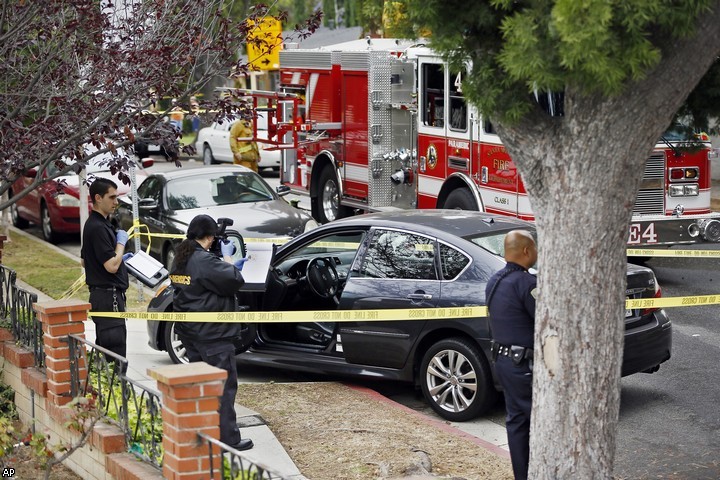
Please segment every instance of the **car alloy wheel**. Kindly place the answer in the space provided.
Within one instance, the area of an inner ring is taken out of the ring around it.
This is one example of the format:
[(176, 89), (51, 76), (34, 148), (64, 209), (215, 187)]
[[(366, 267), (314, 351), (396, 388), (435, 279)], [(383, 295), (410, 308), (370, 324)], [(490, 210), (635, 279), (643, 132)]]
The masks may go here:
[(464, 338), (450, 338), (439, 341), (431, 346), (424, 355), (419, 373), (423, 394), (434, 411), (444, 418), (451, 421), (465, 421), (476, 417), (486, 411), (494, 402), (496, 395), (489, 366), (484, 356), (474, 344)]
[(189, 363), (186, 349), (175, 331), (175, 322), (170, 322), (165, 326), (164, 333), (165, 347), (171, 360), (176, 364), (180, 364)]

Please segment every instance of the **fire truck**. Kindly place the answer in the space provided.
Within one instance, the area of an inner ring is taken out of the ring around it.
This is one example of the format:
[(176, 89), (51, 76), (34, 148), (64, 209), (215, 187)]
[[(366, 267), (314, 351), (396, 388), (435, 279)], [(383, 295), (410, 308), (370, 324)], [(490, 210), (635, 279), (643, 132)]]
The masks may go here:
[[(533, 220), (529, 199), (518, 171), (489, 121), (484, 121), (462, 93), (463, 72), (455, 72), (430, 48), (395, 39), (357, 40), (317, 49), (286, 49), (280, 52), (280, 86), (277, 92), (248, 92), (258, 109), (269, 110), (274, 121), (268, 127), (270, 143), (283, 150), (281, 181), (292, 193), (310, 196), (313, 217), (323, 223), (361, 211), (380, 211), (389, 209), (438, 208), (477, 210)], [(679, 137), (663, 137), (646, 162), (642, 183), (637, 195), (628, 242), (632, 246), (661, 246), (720, 241), (720, 213), (710, 212), (711, 189), (710, 160), (717, 154), (704, 135), (694, 149), (680, 148), (687, 140)], [(558, 106), (552, 100), (547, 102), (549, 113)]]

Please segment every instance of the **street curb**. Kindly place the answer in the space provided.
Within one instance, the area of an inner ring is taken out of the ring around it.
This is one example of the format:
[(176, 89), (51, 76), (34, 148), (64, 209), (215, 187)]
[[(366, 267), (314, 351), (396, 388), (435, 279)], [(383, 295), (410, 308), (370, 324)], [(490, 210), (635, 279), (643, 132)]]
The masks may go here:
[(443, 422), (429, 417), (411, 408), (396, 402), (384, 396), (377, 392), (366, 387), (343, 383), (346, 387), (366, 395), (371, 398), (411, 414), (423, 422), (450, 434), (455, 435), (471, 442), (503, 458), (510, 459), (510, 455), (509, 451), (482, 439), (465, 432)]

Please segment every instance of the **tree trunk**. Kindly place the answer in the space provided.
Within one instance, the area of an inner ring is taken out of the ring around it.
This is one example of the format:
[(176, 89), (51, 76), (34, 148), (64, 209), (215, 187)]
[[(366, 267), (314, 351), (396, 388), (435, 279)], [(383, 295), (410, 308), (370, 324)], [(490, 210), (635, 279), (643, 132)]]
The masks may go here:
[(498, 131), (523, 178), (535, 214), (539, 238), (538, 280), (539, 296), (536, 315), (530, 479), (612, 479), (619, 406), (624, 327), (627, 238), (632, 209), (648, 155), (671, 119), (720, 51), (720, 8), (699, 19), (698, 36), (677, 42), (665, 54), (659, 65), (642, 80), (629, 84), (626, 91), (614, 97), (582, 93), (569, 88), (565, 91), (565, 116), (552, 118), (541, 112), (532, 113), (517, 125), (510, 126), (497, 122)]

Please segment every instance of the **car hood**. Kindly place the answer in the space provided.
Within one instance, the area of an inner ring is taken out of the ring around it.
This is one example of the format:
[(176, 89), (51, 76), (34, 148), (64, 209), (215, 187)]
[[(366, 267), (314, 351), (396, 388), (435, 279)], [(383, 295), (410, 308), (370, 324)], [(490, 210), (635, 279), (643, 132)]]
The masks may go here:
[(199, 214), (208, 214), (216, 220), (222, 216), (234, 220), (231, 229), (236, 231), (245, 237), (250, 238), (256, 237), (295, 236), (303, 232), (305, 225), (312, 218), (302, 210), (293, 207), (283, 200), (275, 200), (242, 204), (236, 204), (175, 211), (173, 218), (176, 222), (176, 226), (181, 229), (186, 229), (191, 220)]

